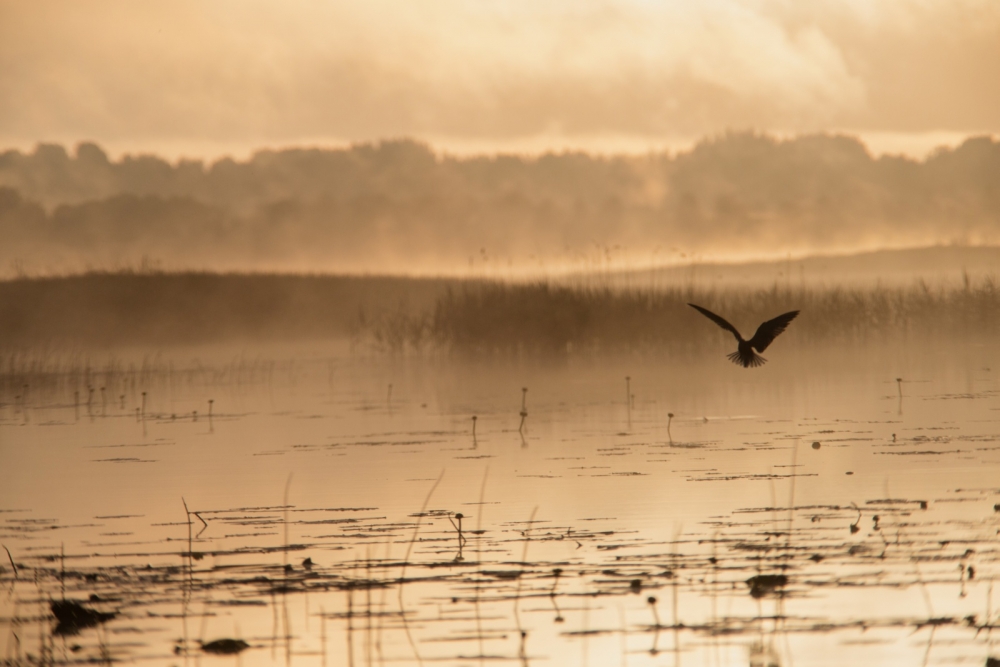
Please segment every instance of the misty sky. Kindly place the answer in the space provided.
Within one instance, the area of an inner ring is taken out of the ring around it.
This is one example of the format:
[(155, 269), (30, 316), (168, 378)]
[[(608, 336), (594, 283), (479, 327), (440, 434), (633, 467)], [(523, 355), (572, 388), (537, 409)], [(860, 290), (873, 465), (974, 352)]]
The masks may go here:
[(409, 135), (451, 150), (517, 150), (565, 145), (606, 150), (672, 147), (727, 129), (755, 129), (781, 133), (839, 130), (857, 132), (881, 149), (917, 151), (969, 134), (1000, 131), (1000, 4), (994, 0), (722, 0), (486, 2), (467, 0), (366, 0), (360, 2), (197, 0), (152, 3), (117, 0), (74, 2), (0, 0), (0, 146), (29, 147), (38, 141), (96, 140), (114, 151), (153, 150), (168, 155), (248, 151), (259, 146), (347, 142)]

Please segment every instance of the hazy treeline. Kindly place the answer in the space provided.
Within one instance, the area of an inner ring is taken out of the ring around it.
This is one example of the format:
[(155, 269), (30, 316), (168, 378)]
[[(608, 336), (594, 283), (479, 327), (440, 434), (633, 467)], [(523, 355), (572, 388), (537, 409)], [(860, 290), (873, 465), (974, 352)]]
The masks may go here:
[(288, 341), (346, 339), (388, 352), (419, 351), (473, 352), (478, 354), (663, 349), (686, 353), (719, 346), (719, 340), (732, 338), (685, 304), (693, 301), (722, 314), (749, 337), (761, 320), (795, 308), (803, 312), (783, 338), (789, 344), (840, 341), (862, 342), (874, 336), (902, 343), (908, 336), (921, 340), (945, 335), (964, 340), (994, 340), (1000, 329), (1000, 285), (989, 278), (949, 289), (918, 283), (910, 287), (861, 289), (790, 289), (779, 285), (760, 290), (691, 287), (659, 290), (566, 287), (540, 283), (518, 284), (478, 281), (255, 274), (156, 274), (119, 273), (0, 281), (0, 350), (53, 346), (140, 346), (243, 341)]
[(617, 245), (638, 259), (713, 251), (782, 251), (849, 248), (890, 237), (898, 244), (1000, 242), (1000, 143), (988, 137), (971, 138), (955, 149), (941, 149), (922, 162), (900, 157), (873, 158), (855, 137), (814, 135), (785, 140), (752, 133), (731, 133), (701, 142), (691, 150), (674, 155), (599, 157), (575, 152), (536, 157), (492, 156), (461, 158), (437, 155), (423, 144), (403, 139), (334, 150), (298, 149), (259, 152), (246, 161), (181, 161), (173, 164), (153, 156), (128, 156), (113, 162), (96, 144), (81, 143), (71, 156), (61, 145), (40, 145), (29, 154), (9, 150), (0, 156), (0, 267), (8, 274), (12, 266), (31, 272), (123, 267), (152, 257), (170, 268), (378, 270), (468, 266), (470, 260), (496, 268), (537, 257), (584, 260)]

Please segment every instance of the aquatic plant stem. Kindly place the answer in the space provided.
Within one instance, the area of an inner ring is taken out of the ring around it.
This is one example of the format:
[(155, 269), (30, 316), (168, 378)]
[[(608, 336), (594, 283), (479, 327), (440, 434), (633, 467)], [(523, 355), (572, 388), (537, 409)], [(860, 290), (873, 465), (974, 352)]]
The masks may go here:
[(13, 570), (15, 576), (15, 580), (19, 579), (18, 569), (12, 557), (11, 553), (8, 548), (4, 545), (3, 547), (7, 554)]
[(398, 591), (398, 600), (401, 619), (406, 635), (418, 664), (422, 666), (423, 662), (416, 643), (409, 628), (404, 607), (403, 592), (403, 585), (405, 581), (405, 573), (413, 547), (417, 539), (422, 520), (433, 494), (443, 478), (445, 471), (443, 469), (428, 493), (417, 516), (417, 521), (401, 566)]
[(630, 376), (625, 376), (626, 386), (626, 398), (627, 420), (628, 428), (630, 431), (632, 427), (631, 404)]
[[(487, 465), (486, 467), (481, 485), (479, 497), (479, 510), (477, 514), (476, 529), (476, 558), (477, 570), (481, 569), (481, 552), (482, 532), (481, 528), (486, 484), (491, 466)], [(475, 582), (475, 594), (474, 601), (478, 643), (479, 645), (479, 662), (481, 666), (485, 660), (484, 649), (484, 640), (482, 626), (480, 591), (481, 576), (477, 576)]]
[(189, 640), (188, 613), (193, 587), (193, 576), (192, 571), (193, 567), (192, 556), (192, 527), (190, 517), (190, 512), (186, 504), (186, 500), (182, 496), (182, 502), (185, 510), (188, 529), (188, 547), (187, 551), (188, 569), (187, 585), (183, 591), (182, 604), (182, 629), (183, 635), (182, 639), (185, 664), (189, 663)]
[(521, 565), (521, 572), (518, 577), (514, 603), (514, 614), (518, 630), (524, 635), (519, 614), (519, 609), (520, 595), (525, 568), (528, 549), (530, 541), (530, 532), (539, 506), (535, 506), (530, 516), (527, 527), (523, 534), (524, 536), (524, 544), (522, 552)]
[(187, 554), (188, 562), (188, 575), (189, 583), (192, 583), (193, 558), (192, 547), (193, 538), (192, 531), (192, 523), (190, 517), (191, 514), (184, 498), (182, 496), (182, 503), (185, 509), (186, 517), (186, 521), (188, 529), (188, 545)]
[(283, 521), (284, 543), (283, 554), (284, 552), (285, 579), (287, 580), (288, 555), (289, 541), (288, 515), (290, 486), (293, 477), (293, 473), (289, 473), (286, 482), (283, 498)]
[(320, 630), (321, 656), (321, 667), (327, 667), (327, 648), (326, 625), (326, 617), (324, 608), (321, 604), (320, 609), (320, 621), (321, 625)]

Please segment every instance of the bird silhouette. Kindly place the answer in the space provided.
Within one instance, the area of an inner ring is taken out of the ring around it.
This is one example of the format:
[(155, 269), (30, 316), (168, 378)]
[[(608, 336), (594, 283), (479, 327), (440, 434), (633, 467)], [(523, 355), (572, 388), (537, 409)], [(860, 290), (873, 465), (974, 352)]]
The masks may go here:
[(779, 334), (783, 332), (791, 321), (799, 314), (798, 310), (787, 312), (763, 323), (759, 326), (750, 340), (744, 340), (735, 327), (723, 318), (708, 310), (692, 303), (687, 304), (692, 307), (724, 329), (732, 333), (738, 341), (738, 350), (726, 356), (733, 362), (746, 368), (761, 366), (767, 361), (756, 352), (763, 352)]

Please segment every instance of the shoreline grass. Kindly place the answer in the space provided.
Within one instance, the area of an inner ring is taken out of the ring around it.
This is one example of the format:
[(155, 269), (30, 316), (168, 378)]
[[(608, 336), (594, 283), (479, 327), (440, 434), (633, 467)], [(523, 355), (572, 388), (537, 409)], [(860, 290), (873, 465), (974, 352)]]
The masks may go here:
[(545, 282), (521, 283), (475, 280), (261, 274), (159, 273), (99, 273), (68, 277), (0, 281), (0, 350), (6, 357), (23, 350), (82, 348), (160, 347), (211, 344), (350, 340), (354, 346), (381, 352), (562, 353), (657, 349), (693, 353), (730, 335), (706, 325), (686, 304), (693, 301), (725, 316), (748, 338), (761, 320), (794, 308), (803, 312), (782, 339), (800, 343), (946, 335), (969, 339), (995, 337), (1000, 331), (1000, 282), (991, 276), (957, 285), (930, 285), (921, 281), (906, 287), (845, 288), (774, 285), (767, 289), (691, 285), (663, 288), (570, 287)]
[(925, 283), (903, 288), (844, 289), (786, 288), (776, 286), (765, 290), (680, 288), (652, 291), (644, 290), (581, 289), (540, 284), (516, 285), (495, 283), (446, 292), (437, 302), (433, 312), (384, 322), (372, 337), (389, 350), (434, 348), (449, 351), (483, 353), (548, 353), (620, 351), (661, 349), (692, 354), (717, 345), (719, 337), (731, 341), (731, 335), (704, 324), (687, 305), (691, 301), (723, 314), (749, 338), (761, 320), (796, 308), (803, 312), (783, 338), (802, 344), (837, 340), (862, 342), (869, 339), (918, 338), (946, 335), (969, 339), (995, 337), (1000, 331), (1000, 290), (994, 278), (956, 288), (933, 288)]

